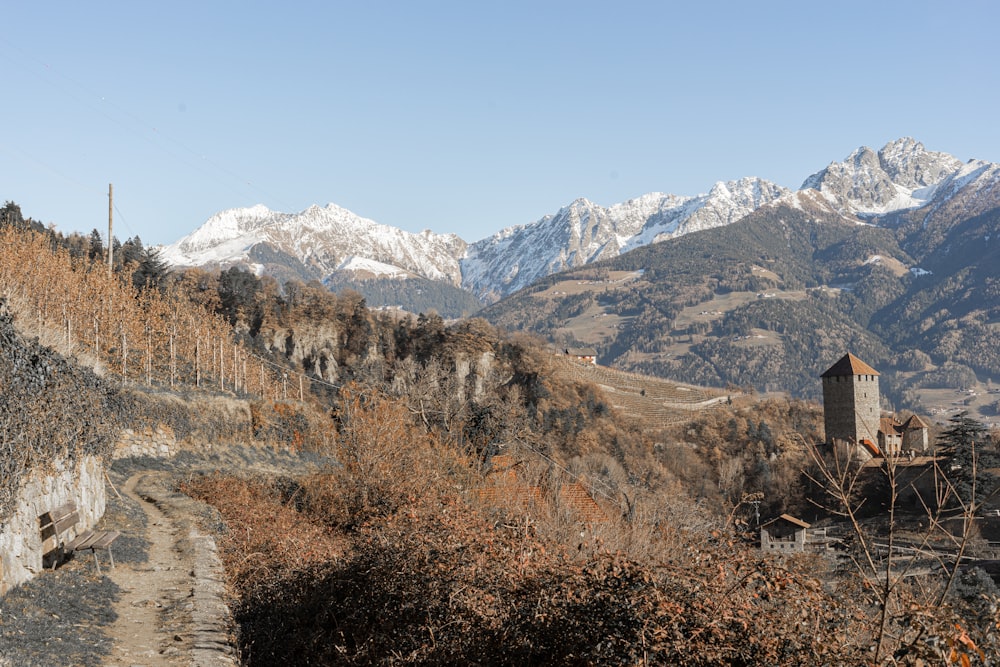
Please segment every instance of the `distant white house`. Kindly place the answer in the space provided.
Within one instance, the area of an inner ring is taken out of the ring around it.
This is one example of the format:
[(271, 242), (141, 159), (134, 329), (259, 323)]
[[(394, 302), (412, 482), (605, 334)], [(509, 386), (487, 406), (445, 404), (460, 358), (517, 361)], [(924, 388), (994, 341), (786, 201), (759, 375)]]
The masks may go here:
[(563, 350), (564, 354), (578, 361), (594, 364), (597, 364), (597, 353), (596, 349), (587, 347), (581, 348), (564, 348)]

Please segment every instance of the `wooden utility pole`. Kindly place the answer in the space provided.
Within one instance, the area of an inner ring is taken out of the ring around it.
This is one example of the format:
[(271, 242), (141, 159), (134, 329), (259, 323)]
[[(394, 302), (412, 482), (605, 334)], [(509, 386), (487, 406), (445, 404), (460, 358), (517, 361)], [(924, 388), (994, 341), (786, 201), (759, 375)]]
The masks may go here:
[(111, 276), (113, 272), (113, 185), (109, 183), (109, 197), (108, 220), (108, 249), (107, 253), (108, 271), (108, 275)]

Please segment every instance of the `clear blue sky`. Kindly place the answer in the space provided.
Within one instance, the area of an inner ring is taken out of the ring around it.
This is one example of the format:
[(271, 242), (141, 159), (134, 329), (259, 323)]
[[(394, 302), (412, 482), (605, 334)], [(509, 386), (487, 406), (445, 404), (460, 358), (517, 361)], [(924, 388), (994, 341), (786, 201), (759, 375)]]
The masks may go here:
[(175, 242), (218, 211), (261, 203), (286, 213), (332, 202), (382, 223), (413, 231), (455, 232), (470, 242), (558, 210), (579, 196), (607, 206), (652, 191), (689, 195), (707, 192), (716, 181), (756, 175), (790, 187), (861, 145), (877, 147), (905, 135), (960, 158), (1000, 161), (1000, 57), (997, 48), (1000, 2), (903, 2), (518, 2), (270, 2), (100, 2), (5, 2), (0, 43), (0, 71), (6, 92), (0, 108), (0, 200), (14, 200), (29, 216), (67, 231), (107, 230), (107, 184), (114, 183), (117, 237), (139, 236), (148, 244)]

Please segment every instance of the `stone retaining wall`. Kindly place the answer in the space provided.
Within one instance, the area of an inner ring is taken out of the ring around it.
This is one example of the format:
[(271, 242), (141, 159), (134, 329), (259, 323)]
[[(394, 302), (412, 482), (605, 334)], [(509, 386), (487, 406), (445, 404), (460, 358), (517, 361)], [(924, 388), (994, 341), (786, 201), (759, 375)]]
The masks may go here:
[(118, 459), (132, 457), (168, 458), (177, 452), (177, 441), (174, 431), (168, 426), (161, 424), (154, 428), (148, 427), (138, 431), (130, 429), (123, 429), (115, 445), (113, 459)]
[(93, 456), (86, 456), (74, 466), (62, 461), (55, 462), (50, 471), (32, 473), (22, 485), (17, 498), (13, 515), (0, 526), (0, 595), (31, 578), (42, 569), (42, 544), (39, 517), (46, 512), (71, 500), (76, 503), (81, 521), (66, 535), (69, 540), (77, 533), (93, 527), (104, 514), (106, 505), (105, 469), (102, 460)]

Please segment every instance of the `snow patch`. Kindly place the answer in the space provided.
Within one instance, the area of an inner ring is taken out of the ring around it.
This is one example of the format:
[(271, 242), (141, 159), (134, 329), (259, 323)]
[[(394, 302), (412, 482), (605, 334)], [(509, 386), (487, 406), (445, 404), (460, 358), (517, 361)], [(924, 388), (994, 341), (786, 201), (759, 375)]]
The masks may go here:
[(388, 277), (405, 279), (409, 276), (408, 272), (398, 267), (364, 257), (350, 256), (335, 268), (339, 271), (351, 271), (368, 272), (380, 277)]

